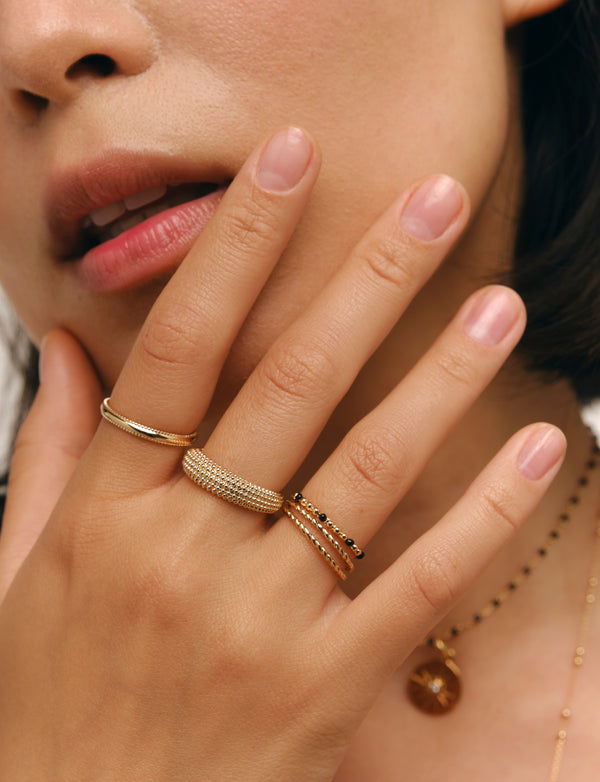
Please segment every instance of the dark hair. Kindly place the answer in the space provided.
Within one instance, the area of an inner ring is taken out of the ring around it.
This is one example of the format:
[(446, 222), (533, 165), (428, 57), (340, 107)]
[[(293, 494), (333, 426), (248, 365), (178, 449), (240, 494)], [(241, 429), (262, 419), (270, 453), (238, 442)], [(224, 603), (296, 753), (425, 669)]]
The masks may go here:
[[(524, 299), (528, 312), (528, 327), (518, 349), (529, 369), (540, 372), (552, 380), (562, 377), (569, 378), (583, 401), (600, 394), (600, 23), (599, 0), (571, 0), (551, 13), (523, 24), (522, 67), (522, 107), (525, 160), (523, 200), (513, 269), (510, 282)], [(15, 339), (13, 357), (27, 377), (20, 415), (29, 407), (37, 386), (37, 354), (32, 346), (24, 351), (22, 340)]]
[(551, 379), (562, 377), (570, 379), (581, 399), (586, 402), (600, 393), (600, 13), (597, 0), (573, 0), (551, 13), (529, 21), (524, 27), (522, 66), (522, 107), (525, 154), (524, 192), (511, 283), (524, 299), (528, 312), (528, 326), (519, 349), (528, 367), (541, 372)]

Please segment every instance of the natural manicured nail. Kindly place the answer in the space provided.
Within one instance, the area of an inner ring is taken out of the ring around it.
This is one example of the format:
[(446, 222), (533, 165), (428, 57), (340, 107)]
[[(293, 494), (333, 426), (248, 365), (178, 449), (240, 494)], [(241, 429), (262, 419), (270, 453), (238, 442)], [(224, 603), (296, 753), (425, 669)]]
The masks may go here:
[(520, 312), (515, 295), (508, 288), (494, 288), (494, 289), (482, 292), (474, 301), (464, 323), (464, 330), (474, 340), (484, 345), (491, 346), (499, 344), (511, 330), (518, 319)]
[(518, 457), (518, 470), (528, 479), (535, 481), (542, 478), (558, 463), (564, 453), (565, 445), (565, 438), (561, 431), (549, 425), (540, 428), (533, 433), (522, 448)]
[(401, 218), (401, 223), (404, 231), (415, 238), (425, 241), (431, 241), (441, 237), (447, 230), (463, 208), (463, 196), (455, 181), (447, 176), (438, 176), (425, 182), (411, 195), (404, 208)]
[(264, 189), (277, 192), (283, 192), (291, 189), (299, 183), (307, 169), (313, 151), (311, 143), (302, 130), (293, 127), (278, 132), (270, 140), (263, 152), (258, 165), (257, 176), (259, 185)]

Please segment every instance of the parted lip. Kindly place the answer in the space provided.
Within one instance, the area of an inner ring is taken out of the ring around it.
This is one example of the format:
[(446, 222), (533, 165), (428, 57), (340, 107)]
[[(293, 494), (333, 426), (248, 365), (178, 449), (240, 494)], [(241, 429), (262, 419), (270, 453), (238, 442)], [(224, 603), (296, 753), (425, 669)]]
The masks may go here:
[(52, 255), (60, 260), (73, 260), (81, 256), (85, 251), (82, 221), (92, 211), (116, 202), (136, 193), (160, 186), (190, 183), (206, 183), (225, 184), (233, 178), (234, 172), (226, 170), (225, 166), (180, 159), (168, 154), (113, 149), (104, 151), (95, 157), (64, 170), (54, 172), (50, 177), (44, 192), (43, 204)]

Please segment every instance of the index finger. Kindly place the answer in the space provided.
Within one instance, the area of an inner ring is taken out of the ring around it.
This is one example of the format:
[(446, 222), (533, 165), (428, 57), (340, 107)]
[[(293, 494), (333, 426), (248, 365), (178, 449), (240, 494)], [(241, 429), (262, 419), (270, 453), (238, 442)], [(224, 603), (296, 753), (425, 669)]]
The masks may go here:
[[(301, 129), (289, 128), (278, 132), (252, 154), (224, 196), (218, 211), (155, 303), (136, 341), (112, 394), (111, 405), (121, 415), (161, 431), (185, 433), (195, 430), (209, 405), (217, 379), (229, 349), (249, 311), (292, 234), (307, 201), (319, 170), (319, 157), (310, 138)], [(153, 486), (168, 477), (181, 458), (180, 449), (158, 448), (136, 437), (127, 437), (113, 427), (103, 423), (98, 436), (102, 443), (109, 442), (113, 467), (123, 466), (144, 448), (144, 471), (136, 470), (135, 485)], [(125, 479), (121, 470), (119, 480)]]

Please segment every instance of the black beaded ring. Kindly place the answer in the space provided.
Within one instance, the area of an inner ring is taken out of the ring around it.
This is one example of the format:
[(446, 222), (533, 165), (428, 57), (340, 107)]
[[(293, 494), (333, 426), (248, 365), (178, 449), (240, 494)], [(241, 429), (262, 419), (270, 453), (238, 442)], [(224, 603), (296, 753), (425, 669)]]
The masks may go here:
[[(341, 547), (339, 543), (333, 541), (333, 536), (323, 531), (322, 525), (307, 514), (299, 505), (295, 505), (291, 500), (286, 500), (283, 505), (282, 510), (303, 534), (308, 541), (320, 554), (341, 580), (346, 580), (347, 577), (344, 571), (351, 572), (354, 566), (347, 554)], [(328, 541), (339, 552), (343, 560), (343, 565), (340, 565), (323, 543)], [(310, 528), (316, 525), (321, 534), (326, 536), (325, 540), (314, 535)], [(300, 517), (304, 517), (309, 519), (308, 525), (304, 523)]]
[(297, 492), (292, 498), (284, 501), (282, 510), (296, 525), (312, 545), (316, 548), (340, 579), (346, 580), (346, 573), (353, 572), (354, 564), (349, 555), (356, 559), (362, 559), (365, 555), (363, 550), (324, 513), (304, 497), (301, 493)]
[(299, 492), (293, 496), (293, 502), (303, 508), (315, 518), (325, 525), (331, 532), (347, 546), (354, 558), (359, 560), (365, 557), (365, 552), (356, 544), (354, 540), (346, 535), (325, 513), (321, 511), (309, 501)]

